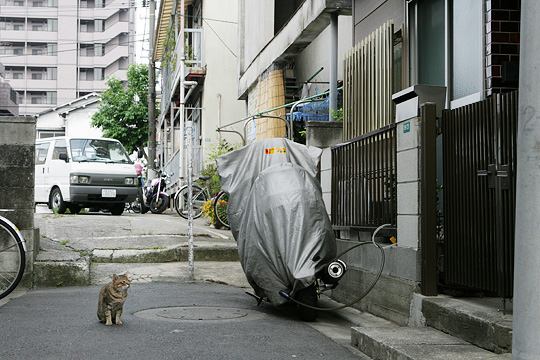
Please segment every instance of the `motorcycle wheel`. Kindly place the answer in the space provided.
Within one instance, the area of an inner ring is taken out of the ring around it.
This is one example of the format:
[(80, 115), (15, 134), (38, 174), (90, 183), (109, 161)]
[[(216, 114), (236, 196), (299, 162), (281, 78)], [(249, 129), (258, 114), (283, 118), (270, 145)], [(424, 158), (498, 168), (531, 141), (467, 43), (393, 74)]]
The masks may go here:
[(160, 214), (164, 212), (167, 208), (169, 204), (169, 198), (166, 194), (160, 193), (158, 198), (157, 196), (153, 197), (150, 203), (149, 207), (151, 212), (155, 214)]

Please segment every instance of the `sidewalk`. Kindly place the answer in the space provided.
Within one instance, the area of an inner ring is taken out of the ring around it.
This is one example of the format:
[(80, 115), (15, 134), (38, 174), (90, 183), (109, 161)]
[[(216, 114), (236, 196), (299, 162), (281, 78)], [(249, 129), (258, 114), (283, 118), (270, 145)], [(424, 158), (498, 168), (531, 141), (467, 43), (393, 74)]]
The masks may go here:
[[(39, 207), (35, 219), (36, 226), (40, 228), (41, 238), (40, 251), (35, 264), (34, 285), (39, 287), (44, 286), (70, 286), (100, 284), (106, 281), (112, 273), (122, 273), (129, 270), (135, 282), (161, 281), (184, 281), (188, 279), (187, 260), (188, 254), (187, 221), (171, 211), (159, 215), (126, 213), (120, 216), (98, 213), (75, 215), (55, 215), (43, 207)], [(229, 230), (219, 230), (206, 226), (206, 219), (195, 219), (193, 227), (195, 252), (195, 279), (227, 284), (242, 287), (248, 286), (239, 262), (236, 244)]]

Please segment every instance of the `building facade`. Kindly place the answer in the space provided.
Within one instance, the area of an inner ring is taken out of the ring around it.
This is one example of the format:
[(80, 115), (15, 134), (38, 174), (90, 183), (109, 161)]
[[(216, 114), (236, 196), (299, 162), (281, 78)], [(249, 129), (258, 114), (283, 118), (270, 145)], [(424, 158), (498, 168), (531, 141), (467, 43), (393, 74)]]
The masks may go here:
[[(204, 0), (166, 0), (161, 2), (157, 21), (156, 40), (153, 54), (155, 61), (159, 63), (161, 82), (161, 110), (157, 122), (157, 157), (160, 167), (173, 174), (171, 185), (172, 189), (181, 182), (186, 170), (186, 122), (193, 121), (194, 164), (194, 173), (198, 174), (204, 166), (210, 153), (224, 139), (230, 144), (242, 144), (242, 138), (236, 134), (216, 131), (224, 124), (238, 120), (245, 116), (245, 102), (237, 99), (238, 6), (236, 1)], [(241, 130), (241, 124), (228, 130)]]
[(98, 112), (100, 100), (98, 93), (91, 93), (64, 104), (58, 106), (44, 111), (36, 115), (37, 119), (36, 126), (36, 139), (41, 139), (62, 136), (75, 137), (79, 136), (84, 137), (102, 137), (103, 134), (100, 128), (93, 127), (91, 119), (94, 113)]
[(0, 61), (4, 64), (6, 76), (17, 93), (21, 114), (36, 114), (56, 105), (64, 103), (93, 92), (105, 89), (107, 77), (115, 77), (121, 80), (127, 80), (127, 68), (134, 54), (134, 9), (124, 1), (116, 0), (0, 0)]
[(17, 116), (19, 112), (19, 107), (17, 103), (17, 93), (12, 88), (9, 82), (5, 77), (4, 68), (2, 64), (0, 64), (0, 116)]
[[(331, 87), (332, 71), (336, 74), (334, 87), (343, 80), (343, 59), (351, 43), (351, 1), (325, 1), (321, 0), (289, 1), (271, 0), (255, 1), (240, 0), (239, 5), (240, 18), (239, 31), (240, 42), (239, 55), (239, 74), (238, 97), (247, 101), (248, 115), (254, 115), (272, 108), (290, 104), (308, 96), (327, 92)], [(274, 117), (285, 118), (291, 107), (290, 105), (268, 113), (272, 118), (253, 119), (250, 124), (248, 136), (250, 141), (261, 137), (283, 136), (286, 123)], [(327, 104), (323, 104), (317, 112), (322, 113), (321, 120), (329, 120), (330, 115)], [(331, 63), (332, 56), (336, 59), (334, 67)], [(335, 30), (334, 38), (332, 26)]]

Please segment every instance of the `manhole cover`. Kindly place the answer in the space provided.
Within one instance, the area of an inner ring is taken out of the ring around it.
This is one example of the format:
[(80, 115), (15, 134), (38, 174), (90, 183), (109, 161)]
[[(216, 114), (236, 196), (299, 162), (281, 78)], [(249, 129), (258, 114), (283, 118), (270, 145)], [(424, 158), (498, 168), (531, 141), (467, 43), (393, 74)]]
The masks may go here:
[(265, 314), (246, 309), (220, 307), (206, 306), (184, 306), (180, 307), (174, 307), (156, 308), (144, 310), (135, 313), (134, 315), (146, 319), (167, 321), (180, 322), (198, 322), (203, 321), (208, 322), (231, 321), (240, 321), (251, 320), (262, 317)]

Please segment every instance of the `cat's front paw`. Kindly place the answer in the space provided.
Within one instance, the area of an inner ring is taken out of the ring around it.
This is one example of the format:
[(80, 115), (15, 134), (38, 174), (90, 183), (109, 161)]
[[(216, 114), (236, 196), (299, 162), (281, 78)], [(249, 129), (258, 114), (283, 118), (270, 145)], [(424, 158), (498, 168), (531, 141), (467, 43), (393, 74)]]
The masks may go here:
[(112, 324), (113, 326), (112, 321), (106, 321), (105, 325), (108, 326), (112, 326)]
[(123, 325), (123, 322), (119, 319), (116, 320), (116, 325)]

